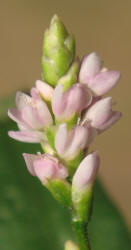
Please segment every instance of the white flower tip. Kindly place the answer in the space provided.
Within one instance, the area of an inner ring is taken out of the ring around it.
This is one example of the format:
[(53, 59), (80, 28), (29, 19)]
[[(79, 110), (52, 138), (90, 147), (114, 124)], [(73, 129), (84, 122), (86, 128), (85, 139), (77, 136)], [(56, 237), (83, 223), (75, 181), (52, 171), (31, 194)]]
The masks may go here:
[(102, 102), (103, 100), (103, 104), (106, 104), (111, 106), (112, 104), (112, 98), (113, 97), (109, 96), (105, 98), (100, 100)]
[(88, 55), (84, 57), (82, 62), (79, 75), (79, 79), (81, 83), (86, 83), (88, 86), (88, 82), (89, 78), (93, 77), (100, 72), (101, 66), (101, 59), (97, 53), (95, 52), (93, 52)]
[(40, 80), (37, 80), (36, 83), (36, 87), (39, 92), (44, 99), (48, 101), (51, 101), (53, 94), (54, 89), (49, 85), (46, 83)]
[(97, 152), (93, 152), (84, 158), (84, 159), (80, 164), (73, 178), (73, 186), (77, 188), (78, 189), (82, 189), (87, 188), (94, 183), (95, 177), (96, 179), (97, 173), (99, 168), (100, 160), (99, 156)]

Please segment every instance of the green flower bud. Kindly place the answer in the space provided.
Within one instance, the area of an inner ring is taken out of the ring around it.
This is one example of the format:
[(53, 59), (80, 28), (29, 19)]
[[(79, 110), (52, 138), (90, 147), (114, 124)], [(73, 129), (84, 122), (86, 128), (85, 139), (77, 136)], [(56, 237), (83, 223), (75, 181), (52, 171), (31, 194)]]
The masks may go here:
[(56, 14), (52, 19), (51, 22), (49, 29), (46, 30), (44, 36), (43, 48), (42, 65), (43, 79), (48, 83), (53, 86), (55, 86), (62, 75), (63, 76), (67, 72), (74, 59), (75, 55), (75, 42), (74, 37), (69, 35), (64, 25), (58, 17)]
[(74, 207), (76, 215), (75, 216), (75, 221), (77, 216), (77, 220), (87, 223), (90, 217), (92, 205), (93, 191), (93, 185), (97, 175), (99, 167), (100, 161), (99, 156), (97, 152), (93, 152), (85, 157), (80, 164), (75, 173), (73, 177), (72, 184), (72, 200)]
[(64, 86), (63, 92), (64, 91), (65, 91), (75, 83), (77, 82), (78, 75), (80, 62), (79, 61), (78, 57), (73, 63), (66, 74), (59, 79), (58, 84), (63, 84)]

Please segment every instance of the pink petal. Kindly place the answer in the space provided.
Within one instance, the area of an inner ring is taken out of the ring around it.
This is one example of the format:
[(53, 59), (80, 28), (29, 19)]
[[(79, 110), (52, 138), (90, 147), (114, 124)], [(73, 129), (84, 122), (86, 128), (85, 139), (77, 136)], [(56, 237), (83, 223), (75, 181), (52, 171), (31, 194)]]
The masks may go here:
[(63, 153), (64, 153), (66, 149), (68, 136), (66, 124), (61, 124), (58, 129), (55, 137), (55, 147), (57, 151), (59, 154), (59, 155), (63, 155)]
[(103, 132), (105, 130), (109, 128), (120, 119), (122, 115), (121, 112), (117, 111), (113, 111), (111, 117), (107, 120), (108, 121), (104, 123), (103, 126), (100, 127), (99, 132)]
[(39, 91), (38, 92), (37, 88), (33, 87), (32, 89), (31, 87), (30, 93), (33, 101), (33, 99), (36, 100), (34, 99), (39, 99), (40, 98)]
[(57, 85), (54, 91), (53, 97), (52, 100), (52, 108), (55, 115), (57, 117), (60, 119), (67, 119), (72, 116), (75, 112), (79, 113), (80, 112), (89, 105), (92, 99), (92, 95), (91, 94), (88, 90), (87, 87), (81, 84), (75, 84), (66, 91), (63, 94), (63, 90), (64, 86), (59, 84), (60, 85)]
[(17, 123), (23, 123), (21, 112), (17, 109), (15, 108), (11, 108), (9, 109), (8, 110), (8, 115), (11, 119)]
[(44, 182), (47, 180), (45, 179), (50, 179), (54, 177), (55, 175), (56, 170), (55, 167), (55, 163), (54, 163), (48, 159), (43, 159), (39, 160), (34, 161), (34, 163), (33, 163), (36, 176), (42, 181), (40, 182)]
[(88, 87), (93, 91), (95, 95), (99, 95), (97, 96), (103, 95), (113, 88), (116, 85), (120, 78), (120, 72), (116, 71), (108, 71), (104, 72), (101, 72), (97, 75), (94, 77), (90, 79), (89, 79), (88, 83)]
[(19, 92), (19, 90), (16, 94), (16, 105), (18, 109), (20, 109), (30, 104), (31, 102), (31, 97), (28, 95), (22, 92)]
[(40, 129), (44, 127), (44, 121), (41, 120), (38, 114), (38, 111), (36, 107), (28, 106), (27, 106), (23, 108), (22, 111), (23, 120), (33, 129)]
[(62, 165), (58, 163), (55, 162), (57, 161), (54, 161), (49, 158), (45, 156), (43, 159), (35, 160), (33, 164), (34, 165), (34, 169), (37, 176), (41, 181), (42, 182), (45, 184), (46, 184), (48, 179), (64, 179), (68, 176), (67, 169)]
[(70, 138), (70, 146), (69, 144), (66, 153), (65, 151), (65, 156), (63, 157), (67, 158), (70, 158), (71, 159), (75, 157), (79, 151), (80, 150), (84, 149), (86, 148), (88, 144), (89, 132), (88, 128), (87, 128), (83, 126), (76, 126), (75, 128), (74, 126), (74, 130), (73, 128), (70, 134), (71, 139), (72, 137), (72, 141)]
[(33, 143), (40, 143), (42, 137), (42, 133), (41, 132), (29, 131), (15, 131), (17, 132), (13, 131), (9, 131), (8, 134), (10, 137), (19, 141)]
[[(70, 111), (79, 113), (89, 105), (90, 105), (91, 101), (92, 101), (92, 97), (91, 93), (87, 87), (81, 84), (75, 84), (67, 91), (70, 91), (69, 95), (66, 102), (67, 104), (66, 109), (68, 114), (69, 112)], [(66, 97), (65, 98), (66, 100)]]
[(54, 114), (58, 116), (59, 115), (61, 115), (64, 110), (66, 103), (64, 99), (63, 98), (63, 90), (64, 86), (60, 84), (59, 85), (58, 84), (54, 90), (53, 98), (52, 99), (52, 107)]
[(98, 134), (97, 129), (91, 126), (90, 123), (88, 123), (86, 124), (85, 122), (84, 127), (86, 127), (88, 130), (88, 138), (86, 147), (92, 144), (96, 138), (96, 137)]
[(43, 129), (44, 126), (52, 124), (52, 118), (47, 106), (41, 99), (37, 99), (35, 104), (31, 106), (27, 106), (22, 109), (22, 113), (23, 119), (26, 123), (34, 129)]
[(39, 155), (30, 154), (24, 153), (23, 152), (23, 156), (26, 163), (27, 168), (31, 175), (35, 176), (36, 175), (34, 169), (33, 162), (38, 159), (39, 159)]
[(23, 120), (22, 113), (21, 111), (15, 108), (10, 108), (8, 111), (8, 115), (11, 119), (17, 123), (19, 123), (17, 124), (24, 127), (22, 128), (29, 129), (31, 128), (29, 124), (28, 124)]
[(90, 124), (94, 127), (99, 129), (108, 119), (110, 117), (112, 110), (111, 111), (112, 105), (112, 99), (111, 97), (107, 97), (107, 98), (102, 99), (98, 101), (87, 110), (87, 111), (84, 118), (83, 122), (86, 121), (90, 121)]
[(101, 68), (101, 60), (97, 53), (94, 52), (90, 54), (86, 56), (85, 56), (82, 62), (79, 75), (79, 81), (82, 83), (88, 83), (89, 78), (93, 77), (94, 76), (99, 73), (99, 72)]
[(73, 183), (72, 181), (73, 186), (77, 188), (77, 189), (81, 189), (88, 188), (89, 185), (92, 185), (96, 177), (99, 167), (100, 160), (98, 155), (95, 151), (94, 153), (87, 155), (80, 164), (73, 178)]
[(76, 156), (79, 151), (79, 150), (87, 148), (88, 145), (93, 142), (97, 134), (96, 129), (95, 129), (88, 125), (86, 126), (78, 126), (78, 125), (72, 129), (68, 131), (67, 128), (66, 124), (61, 124), (63, 125), (60, 125), (56, 134), (55, 141), (55, 146), (58, 153), (62, 158), (68, 159), (72, 159)]
[(42, 81), (38, 80), (36, 82), (36, 87), (42, 97), (46, 100), (51, 101), (53, 94), (54, 89), (49, 85), (46, 83)]
[(52, 117), (48, 108), (47, 104), (43, 101), (40, 99), (39, 100), (37, 103), (37, 108), (38, 114), (44, 125), (51, 125), (53, 122)]

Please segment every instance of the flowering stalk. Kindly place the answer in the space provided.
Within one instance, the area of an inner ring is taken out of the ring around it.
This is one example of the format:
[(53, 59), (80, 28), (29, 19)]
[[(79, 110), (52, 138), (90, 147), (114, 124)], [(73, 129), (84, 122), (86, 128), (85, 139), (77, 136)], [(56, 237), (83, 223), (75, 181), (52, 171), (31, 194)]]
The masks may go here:
[(33, 143), (40, 143), (44, 152), (35, 155), (24, 153), (23, 156), (25, 160), (27, 168), (31, 175), (36, 176), (49, 191), (56, 200), (71, 211), (72, 223), (78, 242), (78, 246), (69, 240), (65, 245), (65, 250), (87, 250), (91, 249), (87, 233), (88, 223), (92, 213), (93, 187), (98, 171), (100, 163), (98, 152), (89, 152), (89, 147), (96, 137), (111, 126), (121, 118), (121, 112), (112, 110), (112, 97), (103, 98), (103, 95), (116, 85), (120, 78), (120, 72), (109, 70), (106, 68), (102, 68), (102, 63), (100, 57), (94, 52), (85, 56), (81, 62), (75, 55), (75, 43), (74, 36), (70, 35), (59, 18), (55, 15), (52, 19), (49, 29), (47, 29), (44, 35), (42, 63), (42, 79), (45, 81), (37, 80), (35, 85), (30, 92), (30, 96), (20, 92), (16, 93), (16, 108), (12, 108), (8, 110), (9, 117), (17, 123), (19, 131), (9, 131), (9, 136), (19, 141)]

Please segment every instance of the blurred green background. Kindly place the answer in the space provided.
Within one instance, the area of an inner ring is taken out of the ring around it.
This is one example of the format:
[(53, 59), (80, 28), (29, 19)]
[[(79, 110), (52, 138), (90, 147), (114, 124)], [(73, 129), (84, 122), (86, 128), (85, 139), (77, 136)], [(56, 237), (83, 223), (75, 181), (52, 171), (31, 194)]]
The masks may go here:
[[(48, 237), (57, 237), (61, 238), (60, 247), (65, 237), (70, 235), (68, 220), (59, 219), (59, 229), (65, 224), (65, 230), (63, 234), (59, 235), (51, 233), (50, 224), (53, 219), (53, 228), (60, 214), (61, 218), (68, 218), (65, 210), (61, 210), (57, 204), (53, 202), (47, 192), (42, 190), (39, 183), (33, 179), (26, 172), (25, 166), (21, 154), (24, 151), (29, 152), (36, 151), (38, 146), (31, 146), (15, 142), (7, 137), (7, 130), (15, 124), (3, 121), (6, 116), (6, 110), (14, 98), (7, 98), (16, 92), (16, 90), (28, 89), (34, 85), (36, 79), (41, 79), (41, 60), (43, 33), (49, 24), (51, 17), (56, 13), (60, 16), (66, 25), (69, 31), (75, 33), (77, 48), (77, 54), (82, 57), (84, 54), (94, 51), (98, 52), (103, 59), (106, 67), (116, 70), (120, 70), (122, 74), (122, 78), (119, 84), (110, 92), (117, 104), (117, 109), (121, 110), (123, 114), (121, 121), (108, 131), (98, 137), (92, 148), (96, 148), (100, 151), (101, 159), (101, 168), (99, 174), (101, 181), (123, 215), (127, 223), (129, 231), (131, 228), (131, 168), (130, 164), (131, 150), (131, 117), (130, 113), (131, 105), (131, 83), (130, 71), (131, 41), (131, 0), (95, 0), (67, 1), (23, 0), (0, 0), (0, 28), (1, 34), (0, 45), (0, 88), (0, 116), (2, 119), (0, 122), (1, 129), (0, 134), (0, 150), (2, 159), (1, 164), (1, 180), (2, 199), (0, 213), (0, 218), (4, 221), (0, 225), (0, 244), (2, 250), (14, 250), (15, 241), (18, 240), (16, 249), (38, 249), (58, 249), (57, 244), (54, 248)], [(110, 204), (113, 213), (108, 212), (108, 201), (100, 187), (96, 186), (96, 209), (98, 205), (96, 216), (101, 219), (97, 220), (97, 226), (92, 226), (92, 237), (98, 238), (96, 250), (109, 249), (116, 250), (123, 246), (122, 250), (131, 249), (128, 236), (121, 220), (114, 207)], [(112, 245), (107, 240), (100, 242), (101, 237), (106, 239), (107, 232), (111, 232), (114, 227), (112, 234), (117, 243), (118, 243), (118, 238), (122, 240), (122, 235), (126, 234), (125, 239), (127, 247), (120, 240), (118, 245)], [(111, 221), (111, 217), (114, 223), (110, 228), (110, 223), (105, 233), (101, 231), (103, 226), (107, 225), (105, 221)], [(46, 215), (41, 213), (45, 206), (50, 220), (49, 223)], [(24, 232), (21, 238), (21, 233), (26, 226), (28, 233)], [(42, 247), (42, 243), (47, 242), (47, 248)], [(46, 233), (42, 240), (43, 227)], [(13, 226), (14, 224), (15, 236), (13, 239)], [(6, 247), (4, 243), (8, 241), (9, 238), (9, 242)], [(30, 239), (33, 234), (34, 242)], [(39, 237), (41, 242), (38, 248)], [(104, 220), (105, 215), (105, 220), (102, 225), (101, 220)], [(22, 245), (25, 237), (25, 245)], [(52, 205), (54, 208), (55, 213), (52, 210)], [(11, 184), (13, 189), (9, 189)], [(7, 208), (12, 206), (12, 210)], [(98, 236), (95, 230), (99, 232)], [(6, 157), (8, 151), (8, 159)], [(19, 177), (17, 181), (17, 173)], [(99, 200), (102, 194), (102, 199)], [(39, 190), (41, 190), (39, 197)], [(101, 223), (101, 229), (99, 227)]]

